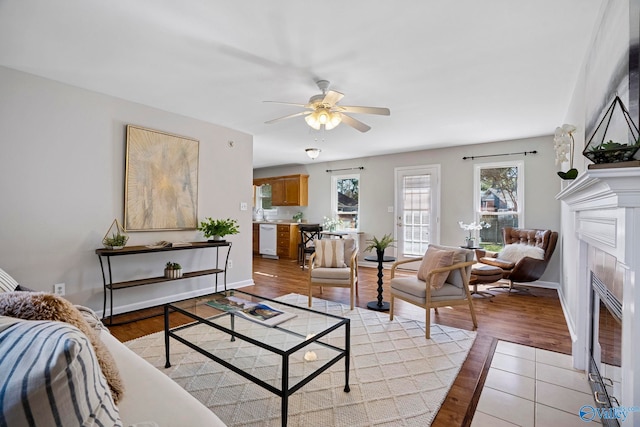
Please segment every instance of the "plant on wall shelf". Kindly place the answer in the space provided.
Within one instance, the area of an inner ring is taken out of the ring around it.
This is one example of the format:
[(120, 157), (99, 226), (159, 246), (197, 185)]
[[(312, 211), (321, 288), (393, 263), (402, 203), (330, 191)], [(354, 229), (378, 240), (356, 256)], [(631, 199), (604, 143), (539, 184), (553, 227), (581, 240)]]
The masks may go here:
[(103, 243), (107, 248), (112, 249), (119, 249), (125, 246), (128, 240), (128, 236), (114, 233), (110, 236), (103, 239)]
[(129, 238), (120, 224), (116, 218), (114, 220), (103, 238), (102, 242), (104, 246), (108, 249), (112, 250), (121, 249), (125, 246)]
[(229, 218), (225, 219), (214, 219), (207, 217), (204, 222), (203, 220), (197, 228), (197, 229), (202, 232), (206, 238), (211, 238), (214, 240), (219, 240), (226, 235), (239, 234), (239, 227), (237, 221)]
[(169, 262), (167, 262), (165, 267), (164, 274), (166, 278), (173, 279), (181, 278), (183, 276), (182, 267), (179, 263)]

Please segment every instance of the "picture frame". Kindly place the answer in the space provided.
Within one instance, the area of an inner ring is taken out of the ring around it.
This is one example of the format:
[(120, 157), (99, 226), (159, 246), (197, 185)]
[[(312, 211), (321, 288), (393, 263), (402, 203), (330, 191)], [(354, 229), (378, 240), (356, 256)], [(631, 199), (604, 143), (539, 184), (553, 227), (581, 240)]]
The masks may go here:
[(125, 189), (124, 214), (124, 230), (131, 231), (187, 230), (196, 229), (197, 219), (199, 148), (199, 141), (195, 139), (127, 124), (126, 141)]

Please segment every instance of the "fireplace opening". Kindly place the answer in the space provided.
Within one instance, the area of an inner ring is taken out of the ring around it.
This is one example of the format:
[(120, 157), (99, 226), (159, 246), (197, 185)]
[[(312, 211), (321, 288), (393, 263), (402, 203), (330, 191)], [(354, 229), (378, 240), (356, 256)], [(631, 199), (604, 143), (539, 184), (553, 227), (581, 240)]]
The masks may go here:
[[(607, 285), (600, 280), (595, 274), (591, 271), (591, 287), (592, 291), (591, 308), (590, 361), (588, 375), (596, 406), (605, 410), (620, 406), (617, 396), (621, 396), (621, 354), (622, 332), (622, 303)], [(620, 426), (616, 419), (600, 419), (604, 426)]]

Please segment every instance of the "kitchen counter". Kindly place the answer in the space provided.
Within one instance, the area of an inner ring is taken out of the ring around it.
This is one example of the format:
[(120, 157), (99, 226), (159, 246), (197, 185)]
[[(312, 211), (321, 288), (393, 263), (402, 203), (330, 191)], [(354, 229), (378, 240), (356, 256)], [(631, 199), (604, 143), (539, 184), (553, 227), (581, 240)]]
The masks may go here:
[(299, 223), (295, 221), (291, 220), (283, 219), (281, 220), (255, 220), (254, 219), (253, 224), (284, 224), (293, 225), (306, 224), (306, 222)]

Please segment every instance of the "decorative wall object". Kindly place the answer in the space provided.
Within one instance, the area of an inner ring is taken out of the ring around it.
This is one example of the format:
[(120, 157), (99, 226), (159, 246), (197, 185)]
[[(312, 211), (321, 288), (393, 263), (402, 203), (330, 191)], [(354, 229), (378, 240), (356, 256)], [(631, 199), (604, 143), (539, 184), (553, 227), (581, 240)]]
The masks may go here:
[(125, 179), (125, 230), (130, 231), (174, 230), (195, 229), (197, 224), (198, 170), (199, 146), (198, 140), (149, 129), (128, 125), (127, 130), (126, 172)]

